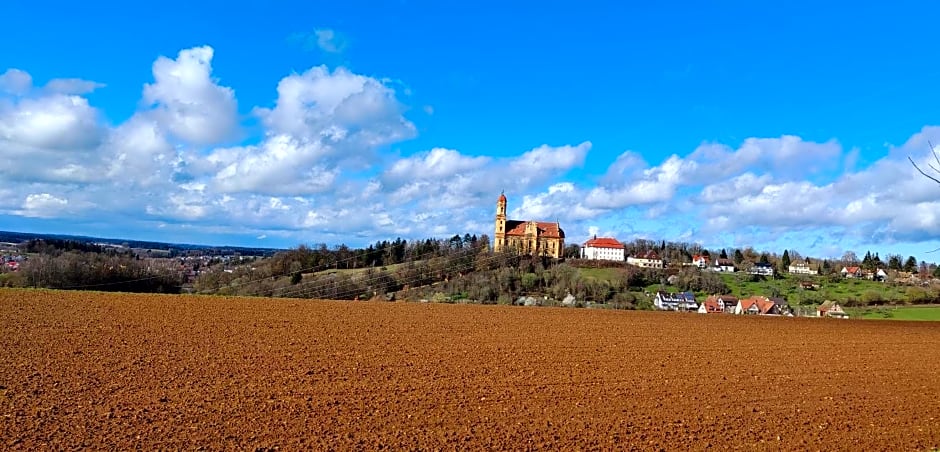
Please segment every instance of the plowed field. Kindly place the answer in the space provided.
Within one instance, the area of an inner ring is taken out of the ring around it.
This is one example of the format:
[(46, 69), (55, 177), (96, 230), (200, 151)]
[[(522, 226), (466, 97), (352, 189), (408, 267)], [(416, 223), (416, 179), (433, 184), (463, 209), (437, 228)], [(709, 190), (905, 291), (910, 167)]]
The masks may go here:
[(21, 450), (90, 448), (127, 449), (412, 449), (669, 449), (928, 450), (940, 446), (940, 324), (925, 322), (890, 322), (740, 317), (691, 314), (604, 311), (579, 309), (110, 294), (69, 292), (0, 290), (0, 448)]

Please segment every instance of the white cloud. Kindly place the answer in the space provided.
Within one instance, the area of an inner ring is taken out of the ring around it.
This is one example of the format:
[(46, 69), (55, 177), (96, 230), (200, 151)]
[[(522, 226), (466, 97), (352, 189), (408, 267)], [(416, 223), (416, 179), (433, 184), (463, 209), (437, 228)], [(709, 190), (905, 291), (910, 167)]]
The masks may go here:
[(40, 193), (36, 194), (31, 194), (27, 195), (22, 205), (21, 215), (29, 217), (48, 218), (53, 218), (68, 212), (65, 211), (68, 206), (68, 200), (51, 195), (47, 193)]
[(22, 95), (27, 93), (32, 87), (32, 77), (26, 72), (19, 69), (11, 68), (0, 75), (0, 93), (7, 93), (15, 95)]
[(23, 146), (54, 150), (81, 150), (96, 146), (102, 138), (102, 130), (98, 123), (98, 115), (96, 110), (90, 106), (87, 100), (78, 96), (53, 95), (36, 99), (23, 99), (5, 108), (0, 103), (0, 140)]
[(592, 145), (587, 141), (575, 146), (568, 145), (557, 147), (543, 145), (527, 152), (511, 163), (510, 167), (513, 172), (522, 176), (532, 173), (539, 173), (549, 171), (564, 171), (583, 164), (586, 156)]
[(213, 48), (206, 46), (179, 51), (176, 61), (162, 56), (153, 64), (152, 70), (155, 82), (144, 86), (143, 101), (147, 107), (153, 107), (152, 114), (173, 135), (185, 141), (197, 144), (213, 144), (231, 138), (237, 127), (237, 103), (232, 89), (218, 85), (211, 75), (212, 71), (211, 64), (214, 54)]
[(301, 74), (293, 74), (282, 79), (277, 86), (278, 98), (274, 109), (256, 108), (255, 112), (261, 119), (269, 134), (284, 134), (303, 140), (320, 142), (328, 155), (342, 159), (369, 158), (376, 148), (411, 137), (415, 134), (415, 126), (402, 115), (402, 107), (395, 97), (395, 92), (374, 78), (355, 74), (341, 67), (331, 73), (325, 66), (317, 66)]
[(57, 79), (36, 90), (28, 73), (9, 69), (0, 79), (0, 180), (11, 182), (0, 188), (0, 214), (45, 218), (85, 218), (111, 222), (123, 218), (195, 230), (245, 234), (250, 237), (359, 241), (469, 232), (490, 234), (495, 200), (500, 190), (507, 190), (512, 218), (560, 221), (570, 236), (591, 233), (673, 240), (683, 237), (696, 241), (772, 240), (798, 230), (821, 249), (841, 240), (923, 240), (940, 235), (940, 187), (917, 174), (906, 158), (911, 154), (919, 164), (931, 161), (927, 139), (940, 143), (940, 127), (927, 127), (874, 163), (860, 163), (857, 150), (845, 152), (836, 140), (818, 143), (791, 136), (746, 139), (737, 147), (709, 142), (649, 163), (638, 152), (625, 151), (598, 172), (588, 159), (602, 159), (590, 142), (505, 150), (499, 155), (473, 155), (457, 149), (432, 146), (417, 152), (389, 147), (416, 134), (400, 100), (405, 83), (320, 66), (282, 77), (271, 105), (252, 109), (262, 129), (254, 140), (220, 146), (240, 132), (235, 91), (214, 78), (211, 64), (215, 52), (208, 46), (180, 51), (175, 59), (160, 57), (153, 65), (153, 81), (143, 87), (138, 111), (122, 123), (109, 127), (84, 95), (104, 85), (79, 79)]
[(316, 29), (314, 33), (316, 37), (317, 46), (323, 51), (331, 53), (337, 53), (342, 51), (345, 47), (345, 43), (333, 29)]
[(70, 78), (66, 79), (54, 79), (47, 83), (44, 88), (47, 91), (52, 93), (65, 94), (82, 95), (87, 94), (105, 86), (104, 84), (75, 78)]

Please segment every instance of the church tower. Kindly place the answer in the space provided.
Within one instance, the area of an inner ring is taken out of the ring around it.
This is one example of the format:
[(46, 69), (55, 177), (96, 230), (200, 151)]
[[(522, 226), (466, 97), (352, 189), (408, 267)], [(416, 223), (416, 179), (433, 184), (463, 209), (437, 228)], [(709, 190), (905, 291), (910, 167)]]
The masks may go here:
[(507, 199), (504, 193), (502, 191), (497, 201), (495, 225), (494, 244), (494, 251), (498, 252), (502, 251), (505, 245), (506, 221), (506, 215)]

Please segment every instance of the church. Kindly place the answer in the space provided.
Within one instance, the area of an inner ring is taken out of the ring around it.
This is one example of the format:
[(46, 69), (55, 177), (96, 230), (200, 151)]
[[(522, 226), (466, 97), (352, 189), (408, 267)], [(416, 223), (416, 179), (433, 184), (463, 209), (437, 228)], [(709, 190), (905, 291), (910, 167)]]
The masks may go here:
[(494, 247), (495, 252), (506, 251), (512, 249), (524, 254), (559, 258), (563, 256), (565, 234), (558, 222), (546, 222), (527, 220), (507, 220), (506, 216), (507, 208), (507, 198), (502, 192), (497, 201)]

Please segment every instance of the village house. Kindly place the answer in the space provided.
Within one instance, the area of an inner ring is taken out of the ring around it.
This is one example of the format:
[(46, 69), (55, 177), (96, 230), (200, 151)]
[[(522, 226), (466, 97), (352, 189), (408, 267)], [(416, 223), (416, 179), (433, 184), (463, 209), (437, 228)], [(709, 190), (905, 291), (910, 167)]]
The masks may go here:
[(663, 269), (663, 261), (655, 251), (649, 250), (648, 251), (642, 252), (637, 255), (628, 257), (626, 263), (632, 265), (643, 268)]
[(692, 259), (692, 266), (697, 267), (703, 269), (707, 268), (708, 264), (708, 256), (704, 255), (694, 255)]
[(739, 315), (780, 315), (783, 313), (779, 305), (769, 298), (765, 297), (754, 296), (752, 297), (740, 299), (738, 303), (735, 307), (733, 313)]
[(507, 200), (505, 194), (501, 193), (497, 201), (494, 243), (494, 251), (499, 252), (512, 249), (524, 254), (539, 256), (549, 256), (555, 258), (561, 258), (563, 254), (565, 234), (558, 222), (546, 222), (526, 220), (506, 220)]
[(749, 274), (765, 276), (774, 276), (774, 269), (772, 265), (768, 263), (755, 263), (748, 271)]
[(856, 266), (850, 266), (848, 267), (843, 267), (840, 273), (841, 273), (842, 277), (847, 278), (863, 278), (863, 273), (860, 267)]
[(700, 306), (697, 313), (732, 313), (739, 300), (735, 297), (728, 295), (713, 295), (708, 297)]
[(581, 248), (580, 256), (582, 259), (601, 260), (616, 261), (623, 262), (625, 259), (625, 246), (620, 242), (614, 238), (603, 237), (599, 238), (595, 235), (592, 239), (588, 240)]
[(713, 270), (719, 272), (728, 272), (732, 273), (736, 271), (736, 269), (733, 260), (725, 258), (717, 258), (714, 263)]
[(804, 262), (799, 262), (789, 265), (788, 272), (792, 274), (815, 275), (819, 274), (817, 270), (813, 270), (808, 263)]
[(842, 318), (844, 319), (849, 317), (847, 313), (843, 309), (836, 301), (827, 300), (818, 307), (816, 311), (818, 317), (827, 317)]
[(654, 299), (654, 304), (657, 309), (663, 310), (686, 311), (696, 311), (699, 307), (695, 299), (694, 295), (690, 292), (670, 293), (658, 291)]
[(864, 278), (870, 280), (881, 282), (887, 281), (887, 273), (882, 269), (878, 269), (874, 271), (864, 271)]

